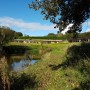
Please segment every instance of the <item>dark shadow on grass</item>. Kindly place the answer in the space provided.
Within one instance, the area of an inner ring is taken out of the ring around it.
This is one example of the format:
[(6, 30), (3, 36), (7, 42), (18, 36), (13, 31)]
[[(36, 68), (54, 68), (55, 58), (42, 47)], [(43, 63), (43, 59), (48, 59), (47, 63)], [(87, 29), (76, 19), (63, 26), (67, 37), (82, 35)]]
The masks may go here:
[(66, 55), (66, 59), (64, 63), (63, 61), (63, 63), (56, 66), (57, 65), (50, 65), (48, 66), (52, 68), (52, 70), (56, 70), (62, 67), (62, 68), (66, 68), (70, 66), (70, 67), (74, 67), (75, 66), (76, 67), (79, 62), (82, 62), (82, 65), (84, 65), (84, 62), (85, 60), (89, 62), (90, 60), (90, 43), (82, 43), (82, 44), (78, 46), (76, 45), (71, 46), (73, 47), (68, 48)]
[(49, 68), (50, 66), (52, 70), (58, 70), (60, 68), (67, 69), (67, 67), (71, 67), (76, 70), (77, 70), (86, 78), (85, 81), (80, 82), (79, 87), (72, 89), (75, 90), (90, 90), (90, 43), (83, 43), (80, 45), (74, 45), (68, 48), (66, 55), (66, 59), (63, 63), (56, 66), (57, 65), (49, 65)]
[(79, 87), (72, 89), (75, 90), (90, 90), (90, 80), (87, 80), (87, 81), (83, 83), (82, 81), (79, 86)]
[(38, 83), (35, 79), (36, 79), (36, 76), (33, 76), (27, 75), (23, 73), (21, 76), (13, 77), (12, 76), (13, 82), (11, 85), (11, 90), (33, 90), (37, 87)]

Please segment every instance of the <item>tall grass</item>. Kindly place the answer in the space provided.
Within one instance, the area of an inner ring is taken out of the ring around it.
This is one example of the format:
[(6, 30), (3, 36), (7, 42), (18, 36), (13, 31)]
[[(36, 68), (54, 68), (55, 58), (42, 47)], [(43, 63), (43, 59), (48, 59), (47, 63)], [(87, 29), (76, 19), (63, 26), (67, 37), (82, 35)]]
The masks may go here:
[(84, 44), (76, 43), (64, 43), (60, 44), (49, 44), (44, 46), (46, 47), (50, 47), (52, 48), (51, 52), (44, 54), (43, 59), (43, 60), (37, 63), (31, 67), (29, 67), (24, 71), (29, 74), (32, 73), (36, 75), (36, 79), (39, 80), (38, 86), (37, 89), (42, 90), (89, 90), (90, 88), (90, 78), (89, 80), (90, 76), (90, 43), (82, 43)]
[(35, 64), (31, 66), (28, 66), (23, 72), (25, 73), (21, 73), (17, 74), (17, 73), (12, 75), (13, 81), (10, 88), (11, 88), (11, 90), (45, 90), (90, 90), (90, 43), (82, 43), (84, 44), (76, 43), (63, 43), (59, 44), (42, 44), (44, 45), (36, 44), (24, 44), (32, 49), (30, 53), (34, 55), (38, 55), (42, 56), (41, 60)]
[(1, 88), (0, 86), (1, 90), (10, 90), (10, 74), (9, 76), (10, 72), (9, 74), (9, 69), (6, 58), (4, 55), (2, 58), (1, 56), (0, 63), (0, 76), (1, 82), (0, 80), (1, 86), (0, 84)]
[(9, 67), (7, 62), (7, 58), (4, 56), (0, 58), (0, 90), (33, 90), (33, 88), (35, 88), (37, 84), (37, 80), (36, 82), (35, 77), (36, 79), (35, 75), (30, 75), (30, 76), (26, 74), (23, 72), (17, 73), (19, 72), (13, 72), (15, 71), (11, 72), (9, 69)]

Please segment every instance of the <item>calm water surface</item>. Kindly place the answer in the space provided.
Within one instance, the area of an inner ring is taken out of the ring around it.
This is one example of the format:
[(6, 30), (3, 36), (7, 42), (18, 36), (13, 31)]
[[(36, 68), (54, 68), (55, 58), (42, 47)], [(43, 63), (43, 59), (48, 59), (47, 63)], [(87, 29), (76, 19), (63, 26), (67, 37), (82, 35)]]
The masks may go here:
[(27, 60), (21, 59), (21, 60), (17, 62), (18, 61), (14, 61), (11, 65), (13, 69), (13, 70), (18, 71), (18, 70), (22, 70), (26, 67), (30, 65), (32, 65), (38, 61), (39, 60)]
[(0, 64), (1, 66), (5, 66), (6, 68), (7, 69), (11, 71), (14, 70), (14, 71), (21, 70), (22, 70), (28, 66), (35, 64), (38, 60), (34, 60), (33, 58), (33, 54), (31, 54), (31, 49), (26, 48), (28, 47), (20, 46), (10, 46), (8, 47), (9, 46), (0, 48)]
[(7, 67), (8, 65), (8, 69), (12, 71), (17, 71), (22, 70), (28, 66), (35, 64), (38, 60), (34, 60), (29, 58), (25, 56), (11, 56), (5, 57), (7, 56), (1, 56), (0, 60), (0, 64), (3, 66), (7, 65), (5, 66)]

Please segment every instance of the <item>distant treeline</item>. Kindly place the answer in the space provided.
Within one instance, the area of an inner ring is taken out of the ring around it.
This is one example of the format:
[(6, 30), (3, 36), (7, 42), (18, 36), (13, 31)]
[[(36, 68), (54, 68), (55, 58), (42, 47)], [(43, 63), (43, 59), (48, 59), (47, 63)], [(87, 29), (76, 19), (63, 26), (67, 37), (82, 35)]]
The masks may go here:
[(8, 27), (2, 26), (0, 26), (0, 44), (4, 44), (10, 41), (12, 41), (12, 40), (21, 36), (22, 36), (24, 35), (20, 32), (17, 32), (13, 30)]
[(64, 35), (60, 33), (56, 34), (52, 33), (47, 34), (49, 35), (43, 36), (27, 36), (29, 35), (26, 36), (22, 36), (18, 38), (21, 39), (49, 39), (58, 40), (56, 39), (61, 40), (66, 40), (72, 38), (90, 38), (90, 32), (86, 32), (84, 33), (67, 33)]
[(58, 39), (62, 40), (60, 39), (65, 40), (65, 37), (61, 37), (53, 36), (55, 37), (43, 36), (22, 36), (24, 37), (19, 37), (19, 39), (47, 39), (56, 40), (60, 40)]
[(15, 39), (46, 39), (59, 40), (67, 40), (71, 38), (90, 38), (90, 32), (80, 33), (67, 33), (64, 35), (59, 32), (57, 34), (51, 33), (47, 34), (49, 35), (43, 36), (28, 36), (30, 35), (22, 36), (24, 35), (20, 32), (17, 32), (13, 30), (8, 27), (2, 26), (0, 26), (0, 44), (2, 44), (6, 43), (10, 41), (13, 41)]

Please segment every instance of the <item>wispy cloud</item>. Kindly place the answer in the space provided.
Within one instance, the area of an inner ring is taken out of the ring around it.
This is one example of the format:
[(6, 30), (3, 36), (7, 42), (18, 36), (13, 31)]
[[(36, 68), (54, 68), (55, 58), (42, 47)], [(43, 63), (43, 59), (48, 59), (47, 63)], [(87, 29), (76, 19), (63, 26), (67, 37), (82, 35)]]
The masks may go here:
[[(90, 32), (90, 21), (87, 21), (85, 22), (81, 25), (85, 27), (83, 28), (85, 33), (86, 32)], [(64, 30), (64, 31), (61, 32), (64, 34), (68, 31), (70, 27), (72, 27), (73, 24), (69, 24)]]
[(90, 28), (86, 30), (86, 32), (90, 32)]
[(0, 17), (0, 25), (2, 26), (15, 27), (22, 29), (35, 30), (54, 30), (54, 25), (46, 25), (36, 22), (32, 22), (28, 23), (30, 22), (25, 22), (25, 21), (21, 19), (17, 19), (9, 17)]

